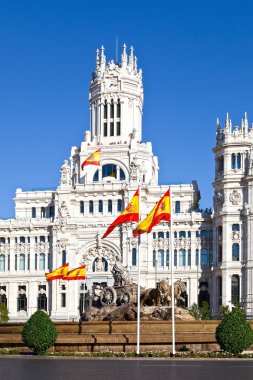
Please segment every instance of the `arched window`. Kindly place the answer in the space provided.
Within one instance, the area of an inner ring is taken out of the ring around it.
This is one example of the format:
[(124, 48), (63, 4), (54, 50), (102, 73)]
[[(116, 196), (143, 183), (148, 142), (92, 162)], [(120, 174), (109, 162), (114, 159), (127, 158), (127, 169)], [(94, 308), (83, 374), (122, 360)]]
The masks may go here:
[(106, 164), (108, 165), (103, 165), (102, 168), (102, 178), (107, 177), (111, 177), (116, 178), (117, 174), (117, 168), (115, 164)]
[(153, 232), (153, 239), (156, 239), (156, 234), (157, 233)]
[(90, 200), (89, 203), (89, 213), (92, 214), (93, 214), (94, 210), (94, 205), (92, 200)]
[(103, 213), (103, 202), (104, 201), (100, 200), (98, 202), (98, 211), (99, 213)]
[(25, 270), (25, 254), (20, 254), (19, 261), (19, 270)]
[(179, 266), (185, 266), (186, 262), (186, 250), (184, 249), (180, 249), (179, 252)]
[(80, 214), (82, 214), (83, 216), (84, 212), (84, 201), (80, 201)]
[(174, 234), (174, 238), (177, 238), (177, 232), (175, 230)]
[(191, 238), (191, 231), (188, 231), (188, 238)]
[(162, 231), (158, 232), (158, 238), (164, 238), (164, 232), (160, 232)]
[(157, 255), (157, 264), (159, 267), (163, 267), (164, 265), (164, 251), (163, 249), (159, 249)]
[(40, 253), (39, 258), (39, 270), (45, 270), (46, 262), (46, 257), (45, 253)]
[(186, 238), (186, 232), (184, 231), (180, 231), (179, 234), (179, 238)]
[(237, 154), (232, 154), (231, 157), (231, 168), (234, 169), (240, 169), (241, 167), (241, 154), (239, 153)]
[(239, 303), (240, 299), (240, 279), (238, 275), (233, 275), (231, 279), (231, 298), (232, 304), (237, 305)]
[(0, 243), (6, 244), (5, 243), (5, 238), (4, 237), (0, 237)]
[(36, 208), (34, 207), (32, 207), (32, 218), (36, 218)]
[(201, 249), (201, 265), (206, 265), (208, 264), (207, 249)]
[(166, 234), (166, 238), (169, 238), (169, 232), (167, 230)]
[(136, 248), (132, 248), (132, 266), (136, 266), (137, 264), (137, 259)]
[(45, 242), (46, 240), (45, 236), (43, 235), (39, 237), (40, 242)]
[[(117, 167), (115, 164), (107, 164), (102, 166), (102, 179), (109, 177), (114, 178), (121, 181), (125, 180), (125, 174), (123, 170), (120, 167), (118, 172)], [(93, 177), (93, 182), (98, 182), (99, 178), (99, 168), (95, 173)]]
[(114, 118), (114, 103), (112, 98), (110, 106), (110, 118)]
[(108, 213), (112, 213), (112, 200), (108, 200)]
[(237, 243), (233, 243), (232, 248), (232, 261), (239, 261), (239, 244)]
[(0, 257), (0, 270), (1, 272), (5, 271), (5, 255), (1, 254)]

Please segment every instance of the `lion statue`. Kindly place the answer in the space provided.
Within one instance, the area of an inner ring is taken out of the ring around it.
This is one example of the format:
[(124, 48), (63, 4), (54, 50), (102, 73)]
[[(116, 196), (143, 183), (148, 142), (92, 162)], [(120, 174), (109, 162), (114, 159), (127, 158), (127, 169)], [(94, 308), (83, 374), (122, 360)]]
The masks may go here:
[(141, 305), (152, 306), (156, 305), (157, 306), (161, 306), (167, 304), (171, 301), (171, 299), (169, 295), (170, 290), (170, 286), (166, 280), (162, 280), (157, 284), (157, 288), (152, 288), (148, 289), (142, 294), (141, 299)]
[[(171, 287), (166, 280), (162, 280), (157, 284), (157, 288), (155, 288), (147, 289), (141, 296), (141, 305), (144, 306), (144, 305), (149, 306), (163, 306), (167, 305), (171, 306), (172, 295), (171, 294)], [(174, 283), (174, 302), (179, 301), (177, 300), (185, 301), (185, 300), (181, 295), (181, 293), (185, 292), (187, 289), (185, 283), (180, 280), (179, 280)]]

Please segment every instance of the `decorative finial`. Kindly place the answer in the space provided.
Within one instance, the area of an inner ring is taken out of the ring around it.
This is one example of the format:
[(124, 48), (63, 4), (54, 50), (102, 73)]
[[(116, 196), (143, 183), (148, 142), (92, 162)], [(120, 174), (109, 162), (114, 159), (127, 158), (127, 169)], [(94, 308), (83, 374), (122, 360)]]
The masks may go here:
[(137, 58), (135, 55), (134, 60), (134, 70), (137, 71)]
[(216, 128), (217, 130), (220, 129), (220, 123), (219, 118), (217, 118), (216, 123)]
[(99, 49), (97, 49), (96, 52), (96, 68), (100, 67), (99, 66)]
[(101, 47), (101, 62), (100, 60), (101, 64), (101, 69), (105, 69), (106, 63), (106, 57), (104, 53), (104, 49), (105, 51), (103, 44)]
[(134, 51), (133, 47), (131, 45), (130, 49), (129, 64), (129, 65), (133, 67), (134, 61), (133, 51)]
[(229, 115), (227, 112), (226, 117), (225, 124), (225, 128), (229, 128), (229, 123), (230, 125), (229, 119)]
[(122, 68), (126, 68), (127, 64), (127, 60), (126, 47), (127, 47), (125, 43), (123, 45), (123, 51), (121, 57), (121, 64)]
[(248, 132), (248, 123), (247, 112), (245, 112), (244, 115), (244, 120), (243, 118), (244, 126), (244, 131), (247, 132)]

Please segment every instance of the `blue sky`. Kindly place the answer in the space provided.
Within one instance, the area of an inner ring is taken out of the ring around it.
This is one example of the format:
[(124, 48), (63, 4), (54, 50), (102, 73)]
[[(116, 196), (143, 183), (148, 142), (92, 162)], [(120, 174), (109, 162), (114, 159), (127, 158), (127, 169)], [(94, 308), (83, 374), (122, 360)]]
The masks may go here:
[(59, 182), (59, 171), (64, 159), (69, 158), (71, 146), (79, 146), (85, 130), (89, 129), (88, 89), (91, 73), (95, 65), (95, 52), (97, 47), (105, 46), (107, 59), (115, 58), (115, 39), (117, 35), (120, 47), (124, 43), (134, 46), (139, 66), (143, 69), (144, 95), (143, 140), (152, 141), (154, 154), (158, 155), (160, 170), (159, 178), (161, 184), (172, 183), (188, 183), (197, 179), (201, 193), (201, 204), (203, 208), (212, 206), (214, 167), (212, 148), (215, 142), (215, 124), (217, 116), (224, 122), (226, 111), (230, 114), (233, 124), (239, 124), (244, 112), (248, 111), (249, 123), (253, 122), (252, 96), (253, 82), (253, 3), (249, 1), (193, 1), (137, 1), (117, 2), (73, 0), (13, 1), (0, 0), (0, 122), (1, 138), (0, 161), (1, 174), (0, 189), (0, 217), (14, 217), (13, 199), (16, 188), (28, 189), (44, 187), (56, 187)]

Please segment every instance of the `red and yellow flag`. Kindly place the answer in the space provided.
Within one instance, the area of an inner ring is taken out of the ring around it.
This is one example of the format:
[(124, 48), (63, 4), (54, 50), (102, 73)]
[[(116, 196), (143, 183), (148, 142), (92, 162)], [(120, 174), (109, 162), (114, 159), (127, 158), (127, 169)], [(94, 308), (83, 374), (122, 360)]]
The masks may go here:
[(69, 263), (68, 263), (66, 264), (65, 264), (60, 267), (49, 273), (45, 273), (45, 276), (47, 281), (51, 281), (57, 279), (61, 279), (68, 273), (69, 267)]
[(82, 171), (84, 167), (84, 166), (89, 165), (100, 165), (101, 153), (101, 148), (100, 148), (88, 156), (81, 165)]
[(169, 189), (154, 207), (147, 217), (139, 224), (133, 232), (133, 236), (136, 237), (146, 232), (148, 233), (151, 232), (152, 228), (156, 225), (162, 220), (170, 221), (171, 217), (170, 202), (170, 191)]
[(108, 228), (102, 238), (104, 238), (110, 234), (114, 229), (117, 225), (124, 223), (135, 222), (139, 220), (139, 190), (137, 190), (126, 208), (116, 219)]
[(84, 265), (77, 268), (71, 270), (67, 272), (67, 273), (63, 278), (63, 280), (84, 280), (86, 276), (86, 266)]

